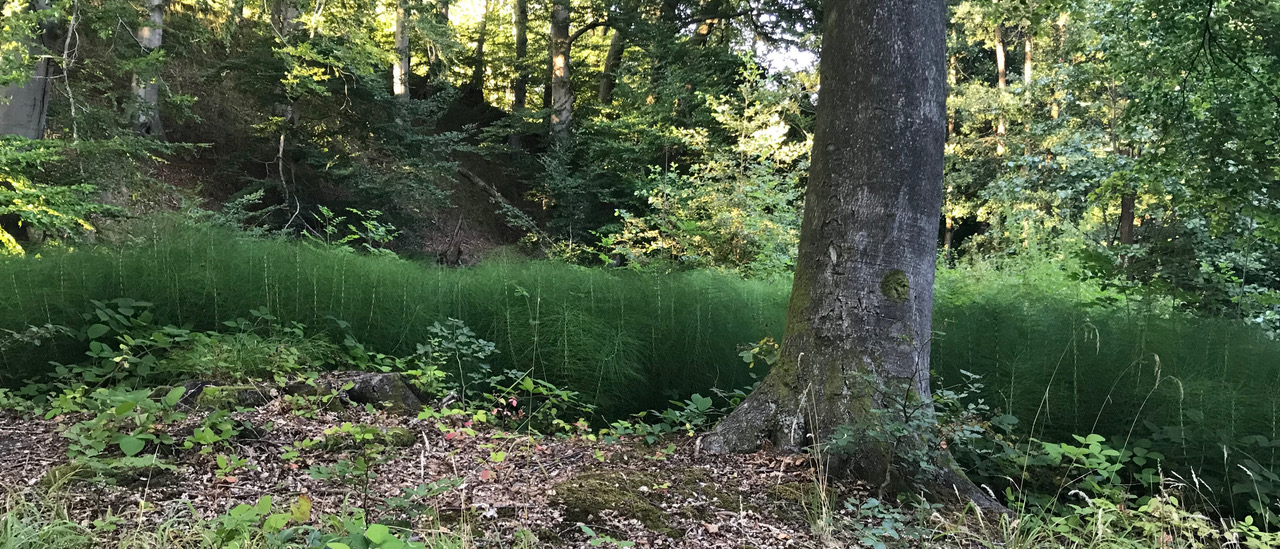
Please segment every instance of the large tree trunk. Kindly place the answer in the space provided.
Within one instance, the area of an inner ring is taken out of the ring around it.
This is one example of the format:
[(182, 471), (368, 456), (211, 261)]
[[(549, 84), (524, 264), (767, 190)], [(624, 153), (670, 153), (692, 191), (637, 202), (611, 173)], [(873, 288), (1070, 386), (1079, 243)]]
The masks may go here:
[(31, 139), (40, 139), (44, 136), (46, 116), (50, 95), (50, 78), (52, 71), (52, 65), (50, 59), (42, 58), (36, 63), (31, 79), (21, 84), (11, 84), (0, 88), (0, 135), (15, 135)]
[(617, 84), (617, 72), (620, 67), (627, 44), (625, 30), (620, 26), (614, 32), (604, 63), (601, 81), (599, 87), (598, 98), (601, 104), (607, 105), (611, 103), (614, 90)]
[[(133, 92), (137, 99), (139, 111), (135, 123), (135, 130), (141, 135), (159, 138), (165, 137), (160, 115), (158, 75), (135, 74), (133, 78)], [(160, 48), (163, 43), (164, 0), (147, 0), (148, 12), (148, 21), (137, 31), (137, 38), (145, 53), (149, 54)]]
[(998, 102), (1000, 111), (997, 124), (997, 155), (1001, 155), (1005, 152), (1006, 119), (1004, 112), (1004, 100), (1007, 83), (1006, 76), (1006, 55), (1002, 24), (997, 22), (994, 29), (995, 48), (997, 72)]
[(522, 109), (526, 107), (527, 101), (528, 71), (526, 66), (528, 49), (527, 29), (528, 25), (528, 0), (515, 0), (514, 19), (514, 34), (517, 75), (513, 85), (513, 108)]
[(397, 5), (394, 33), (394, 44), (396, 57), (393, 67), (392, 76), (393, 94), (396, 99), (406, 101), (410, 99), (409, 84), (409, 78), (411, 61), (409, 40), (410, 16), (405, 6), (406, 0), (398, 0)]
[[(828, 0), (820, 72), (822, 82), (799, 249), (781, 357), (758, 389), (701, 442), (709, 452), (748, 452), (768, 442), (775, 450), (794, 451), (830, 440), (840, 424), (867, 426), (883, 421), (871, 410), (900, 401), (909, 402), (932, 422), (929, 364), (933, 284), (942, 193), (945, 120), (945, 3), (941, 0)], [(885, 446), (868, 438), (854, 443), (852, 455), (832, 456), (832, 472), (851, 474), (882, 486), (905, 481), (910, 467), (893, 459)], [(949, 458), (924, 485), (939, 498), (955, 491), (994, 505), (950, 466)]]
[(554, 0), (550, 24), (551, 104), (551, 134), (558, 139), (567, 138), (571, 130), (572, 114), (574, 99), (571, 79), (570, 56), (570, 0)]
[(485, 46), (487, 31), (487, 21), (489, 16), (490, 6), (490, 1), (486, 0), (484, 6), (478, 29), (472, 76), (469, 85), (473, 90), (483, 96), (483, 89), (485, 69)]
[[(11, 84), (0, 87), (0, 135), (15, 135), (31, 139), (42, 139), (45, 133), (48, 103), (51, 97), (51, 80), (55, 68), (51, 58), (41, 55), (35, 64), (30, 78), (24, 82)], [(54, 19), (47, 19), (41, 23), (37, 32), (29, 46), (37, 53), (44, 54), (39, 48), (52, 49), (57, 41), (58, 27)], [(29, 4), (29, 9), (37, 12), (49, 9), (46, 0), (37, 0)]]

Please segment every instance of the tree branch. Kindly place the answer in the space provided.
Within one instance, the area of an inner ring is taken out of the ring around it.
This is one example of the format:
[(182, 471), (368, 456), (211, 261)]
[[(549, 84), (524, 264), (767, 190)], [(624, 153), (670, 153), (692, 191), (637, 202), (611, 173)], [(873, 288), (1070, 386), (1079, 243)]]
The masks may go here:
[(588, 24), (579, 29), (569, 37), (568, 42), (571, 46), (577, 39), (587, 32), (602, 27), (613, 27), (613, 23), (608, 20), (603, 20), (597, 21)]
[(680, 26), (685, 26), (710, 20), (726, 20), (754, 14), (754, 9), (746, 9), (737, 12), (725, 14), (713, 14), (693, 17), (680, 22)]

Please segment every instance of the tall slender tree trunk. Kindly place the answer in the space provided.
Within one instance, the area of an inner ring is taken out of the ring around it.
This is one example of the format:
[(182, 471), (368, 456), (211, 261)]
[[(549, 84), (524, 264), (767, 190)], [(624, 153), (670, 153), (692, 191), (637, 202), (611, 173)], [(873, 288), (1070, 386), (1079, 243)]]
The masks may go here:
[(620, 26), (614, 30), (604, 63), (598, 95), (599, 103), (607, 105), (612, 102), (613, 93), (617, 83), (617, 72), (620, 67), (627, 44), (626, 31)]
[(1134, 233), (1135, 217), (1134, 211), (1136, 198), (1136, 194), (1131, 192), (1127, 192), (1121, 196), (1121, 208), (1119, 220), (1118, 235), (1119, 242), (1124, 245), (1131, 245), (1135, 243)]
[[(947, 77), (948, 93), (948, 97), (955, 92), (958, 85), (958, 57), (954, 54), (948, 58), (948, 73)], [(948, 139), (955, 135), (955, 116), (954, 109), (948, 107), (947, 112), (947, 133)]]
[(478, 92), (483, 96), (483, 90), (485, 70), (485, 45), (487, 33), (487, 22), (490, 10), (490, 0), (485, 0), (482, 14), (478, 29), (473, 68), (469, 87)]
[(954, 226), (954, 218), (950, 215), (945, 216), (944, 237), (943, 250), (944, 248), (944, 266), (949, 268), (952, 264), (952, 247), (955, 229)]
[(1025, 31), (1024, 40), (1024, 56), (1023, 79), (1024, 85), (1030, 85), (1032, 81), (1033, 71), (1033, 58), (1032, 54), (1033, 44), (1033, 39), (1030, 27)]
[(528, 25), (528, 0), (515, 0), (515, 6), (513, 20), (514, 32), (515, 52), (517, 75), (512, 87), (513, 91), (513, 108), (518, 109), (524, 109), (527, 105), (528, 71), (527, 67), (528, 43), (527, 31)]
[[(14, 135), (32, 139), (41, 139), (44, 135), (46, 126), (47, 110), (51, 95), (51, 79), (54, 67), (50, 58), (41, 55), (35, 64), (30, 78), (21, 84), (15, 83), (0, 87), (0, 135)], [(29, 46), (36, 50), (40, 44), (48, 46), (53, 43), (52, 26), (43, 25)], [(31, 9), (38, 11), (47, 9), (47, 5), (43, 0), (31, 3)]]
[(407, 0), (398, 0), (396, 14), (394, 32), (394, 44), (396, 57), (392, 69), (392, 75), (393, 95), (397, 100), (406, 101), (410, 100), (409, 77), (411, 66), (411, 53), (409, 35), (409, 30), (411, 26), (411, 16), (405, 6)]
[[(824, 40), (820, 63), (822, 81), (799, 247), (781, 357), (757, 390), (701, 441), (703, 449), (715, 453), (755, 451), (767, 440), (775, 450), (792, 451), (830, 441), (840, 425), (870, 428), (885, 420), (872, 409), (904, 403), (924, 422), (933, 422), (929, 381), (932, 300), (939, 217), (942, 197), (946, 61), (944, 34), (946, 7), (943, 0), (829, 0), (825, 5)], [(850, 442), (851, 455), (832, 455), (832, 473), (847, 473), (882, 486), (914, 478), (939, 498), (956, 492), (993, 504), (948, 464), (920, 480), (907, 462), (894, 459), (889, 445), (866, 436)]]
[[(1024, 32), (1024, 62), (1023, 73), (1024, 95), (1029, 98), (1030, 96), (1026, 90), (1030, 87), (1033, 77), (1032, 69), (1033, 69), (1032, 45), (1033, 41), (1032, 30), (1029, 25)], [(1024, 126), (1024, 156), (1030, 156), (1032, 143), (1031, 140), (1031, 118), (1029, 115)], [(1024, 164), (1024, 170), (1029, 172), (1029, 165)]]
[[(287, 200), (291, 193), (286, 174), (286, 139), (289, 128), (293, 126), (298, 118), (299, 113), (286, 87), (284, 94), (287, 102), (274, 106), (282, 121), (277, 146), (276, 168), (282, 191)], [(272, 0), (270, 17), (272, 26), (281, 45), (290, 45), (295, 30), (296, 22), (300, 13), (292, 0)]]
[[(1059, 72), (1065, 63), (1066, 29), (1069, 14), (1065, 12), (1060, 15), (1058, 22), (1058, 58)], [(1051, 118), (1057, 120), (1060, 115), (1060, 103), (1061, 99), (1056, 92), (1051, 105)]]
[(551, 106), (551, 133), (558, 139), (567, 138), (571, 130), (574, 98), (571, 82), (570, 51), (570, 0), (553, 0), (550, 24)]
[[(164, 138), (159, 99), (159, 90), (158, 75), (135, 74), (133, 78), (133, 92), (137, 99), (139, 110), (135, 125), (136, 131), (141, 135), (159, 138)], [(145, 53), (150, 54), (163, 45), (164, 0), (147, 0), (148, 19), (145, 25), (138, 29), (137, 38)]]
[(1001, 155), (1005, 152), (1006, 118), (1004, 112), (1004, 101), (1007, 84), (1006, 75), (1006, 55), (1002, 23), (997, 23), (994, 30), (997, 77), (999, 118), (997, 124), (997, 155)]

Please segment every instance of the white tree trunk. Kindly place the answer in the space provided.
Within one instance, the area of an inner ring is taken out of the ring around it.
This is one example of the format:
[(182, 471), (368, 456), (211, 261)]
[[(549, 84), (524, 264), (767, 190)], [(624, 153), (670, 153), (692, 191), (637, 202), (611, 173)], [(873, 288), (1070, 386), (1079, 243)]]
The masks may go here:
[(561, 139), (568, 137), (571, 130), (572, 114), (574, 99), (572, 88), (570, 66), (570, 0), (555, 0), (552, 8), (550, 28), (551, 94), (551, 132), (554, 137)]
[[(139, 108), (135, 129), (141, 135), (159, 138), (165, 137), (160, 115), (160, 89), (157, 75), (143, 75), (135, 74), (133, 80), (133, 92), (137, 99)], [(146, 54), (152, 53), (163, 45), (164, 0), (147, 0), (149, 14), (147, 23), (137, 30), (137, 40)]]
[(395, 23), (394, 37), (396, 57), (393, 67), (392, 77), (393, 91), (395, 98), (406, 102), (410, 98), (409, 91), (410, 54), (409, 33), (408, 28), (410, 23), (409, 16), (405, 7), (405, 0), (398, 0)]

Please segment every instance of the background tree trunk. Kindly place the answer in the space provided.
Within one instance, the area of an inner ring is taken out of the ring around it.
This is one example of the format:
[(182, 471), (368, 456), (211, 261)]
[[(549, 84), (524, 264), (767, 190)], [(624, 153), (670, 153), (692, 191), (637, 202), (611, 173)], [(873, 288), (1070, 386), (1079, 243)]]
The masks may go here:
[(998, 99), (1000, 112), (997, 124), (997, 155), (1001, 155), (1005, 152), (1006, 118), (1003, 111), (1004, 98), (1007, 85), (1006, 74), (1006, 54), (1001, 23), (996, 23), (994, 31), (997, 74)]
[[(133, 92), (138, 101), (139, 112), (135, 124), (136, 131), (141, 135), (163, 139), (164, 133), (160, 113), (158, 74), (145, 75), (135, 74), (133, 78)], [(145, 54), (150, 54), (162, 46), (163, 40), (164, 0), (147, 0), (148, 20), (137, 32), (137, 39)]]
[(527, 103), (528, 72), (526, 67), (528, 47), (527, 29), (528, 25), (528, 0), (515, 0), (514, 20), (515, 61), (517, 68), (517, 75), (513, 85), (513, 108), (518, 110), (526, 107)]
[(611, 103), (614, 89), (617, 83), (617, 72), (620, 67), (627, 44), (625, 31), (621, 28), (617, 28), (614, 32), (604, 63), (598, 96), (599, 102), (606, 105)]
[(487, 30), (487, 22), (490, 10), (490, 1), (486, 0), (484, 6), (478, 29), (476, 46), (474, 57), (473, 72), (468, 86), (483, 97), (483, 89), (485, 69), (485, 45)]
[[(942, 196), (946, 65), (944, 38), (945, 4), (942, 0), (835, 0), (827, 2), (820, 70), (822, 80), (799, 249), (781, 357), (757, 391), (705, 438), (701, 447), (713, 453), (754, 451), (768, 440), (776, 450), (793, 451), (830, 440), (839, 425), (879, 421), (870, 410), (896, 399), (912, 402), (932, 421), (929, 363), (934, 273)], [(868, 440), (856, 443), (851, 456), (834, 457), (832, 472), (847, 473), (883, 486), (892, 479), (901, 480), (901, 470), (882, 445)], [(950, 466), (944, 466), (929, 489), (938, 495), (956, 491), (992, 503)]]
[(1118, 232), (1118, 238), (1120, 243), (1126, 245), (1131, 245), (1135, 243), (1134, 233), (1135, 215), (1134, 211), (1136, 198), (1136, 194), (1131, 192), (1127, 192), (1121, 196), (1121, 203)]
[(1033, 43), (1032, 32), (1030, 28), (1025, 30), (1024, 40), (1024, 57), (1023, 80), (1024, 85), (1031, 85), (1033, 70), (1033, 60), (1032, 51)]
[(409, 35), (409, 29), (411, 22), (409, 13), (405, 6), (405, 0), (398, 0), (394, 32), (394, 43), (396, 59), (393, 65), (392, 80), (394, 97), (399, 100), (406, 101), (410, 98), (409, 85), (409, 77), (411, 61)]
[(570, 0), (554, 0), (552, 8), (550, 26), (551, 102), (551, 133), (558, 139), (566, 138), (570, 134), (574, 98), (572, 89), (570, 61)]

